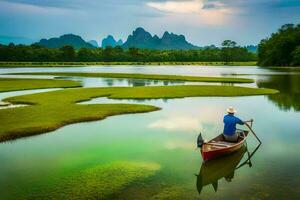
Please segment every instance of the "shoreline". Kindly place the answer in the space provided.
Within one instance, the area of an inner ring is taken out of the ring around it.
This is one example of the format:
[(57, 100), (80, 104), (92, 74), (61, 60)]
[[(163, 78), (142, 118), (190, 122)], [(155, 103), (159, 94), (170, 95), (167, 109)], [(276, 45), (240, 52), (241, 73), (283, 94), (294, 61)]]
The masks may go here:
[(38, 67), (36, 68), (43, 67), (75, 67), (96, 66), (119, 66), (123, 65), (134, 66), (134, 65), (141, 66), (161, 66), (159, 65), (168, 66), (174, 66), (178, 65), (191, 66), (257, 66), (257, 62), (255, 61), (250, 61), (248, 62), (0, 62), (0, 68), (19, 68)]

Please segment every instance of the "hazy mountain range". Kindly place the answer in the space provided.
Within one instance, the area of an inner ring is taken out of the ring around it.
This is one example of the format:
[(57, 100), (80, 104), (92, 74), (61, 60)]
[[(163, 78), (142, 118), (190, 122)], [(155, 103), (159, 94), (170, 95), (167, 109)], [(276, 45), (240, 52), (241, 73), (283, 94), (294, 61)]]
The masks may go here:
[(123, 45), (124, 48), (128, 48), (133, 47), (147, 49), (157, 49), (161, 50), (168, 49), (180, 49), (184, 50), (191, 49), (195, 49), (200, 48), (186, 41), (185, 36), (172, 33), (170, 33), (166, 31), (160, 39), (157, 35), (153, 36), (142, 28), (137, 28), (132, 34), (128, 36), (127, 40)]
[[(173, 49), (177, 50), (181, 50), (200, 49), (205, 47), (199, 47), (194, 45), (187, 41), (184, 35), (179, 35), (166, 31), (161, 38), (156, 35), (152, 35), (143, 28), (139, 27), (130, 34), (127, 39), (124, 43), (121, 39), (117, 40), (111, 35), (109, 35), (101, 41), (101, 47), (105, 48), (108, 46), (114, 47), (117, 46), (127, 49), (132, 47), (146, 49), (169, 50)], [(38, 45), (50, 48), (58, 48), (63, 46), (68, 45), (72, 46), (77, 49), (82, 48), (96, 48), (100, 47), (99, 43), (95, 40), (86, 41), (77, 35), (71, 34), (66, 34), (56, 38), (42, 39), (38, 42), (34, 43)], [(24, 44), (28, 45), (33, 43), (33, 40), (26, 38), (18, 37), (14, 37), (0, 36), (0, 43), (8, 45), (11, 41), (16, 44)], [(251, 45), (245, 47), (252, 52), (257, 52), (257, 46)]]
[(108, 36), (102, 40), (102, 44), (101, 46), (102, 48), (106, 48), (108, 46), (114, 47), (117, 46), (122, 46), (123, 44), (123, 42), (120, 38), (117, 42), (113, 36), (110, 35)]
[(57, 48), (68, 45), (72, 46), (77, 49), (85, 47), (86, 48), (96, 48), (91, 44), (89, 43), (84, 40), (79, 36), (72, 34), (66, 34), (61, 36), (58, 38), (42, 39), (38, 42), (34, 44), (50, 48)]
[(91, 40), (87, 42), (92, 45), (93, 45), (93, 46), (98, 48), (99, 46), (96, 40)]
[[(175, 49), (181, 50), (196, 49), (200, 48), (186, 41), (185, 36), (172, 33), (166, 31), (160, 39), (157, 35), (153, 36), (142, 28), (138, 28), (129, 36), (124, 44), (121, 39), (117, 41), (114, 37), (110, 35), (103, 39), (101, 43), (101, 47), (105, 48), (108, 46), (114, 47), (116, 46), (120, 46), (126, 49), (133, 47), (137, 48), (148, 49), (156, 49), (160, 50)], [(79, 36), (72, 34), (68, 34), (60, 36), (59, 38), (43, 39), (36, 43), (35, 44), (46, 47), (51, 48), (58, 48), (66, 45), (70, 45), (77, 49), (84, 47), (87, 48), (94, 48), (99, 46), (97, 41), (93, 40), (86, 42)]]

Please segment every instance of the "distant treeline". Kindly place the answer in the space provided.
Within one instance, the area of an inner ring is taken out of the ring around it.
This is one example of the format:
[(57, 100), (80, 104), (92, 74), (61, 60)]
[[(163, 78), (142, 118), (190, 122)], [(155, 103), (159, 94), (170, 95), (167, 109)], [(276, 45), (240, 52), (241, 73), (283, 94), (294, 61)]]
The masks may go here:
[(300, 24), (296, 25), (292, 24), (286, 24), (281, 27), (277, 32), (272, 34), (270, 38), (265, 39), (261, 41), (258, 47), (258, 64), (262, 66), (300, 66)]
[(222, 43), (222, 48), (210, 47), (197, 50), (155, 50), (131, 48), (125, 50), (118, 46), (117, 47), (97, 48), (93, 49), (83, 48), (77, 50), (70, 46), (64, 46), (60, 48), (52, 49), (34, 45), (29, 46), (9, 44), (10, 45), (0, 45), (0, 61), (25, 62), (219, 62), (233, 62), (256, 61), (257, 57), (255, 53), (249, 52), (246, 48), (238, 46), (234, 41), (227, 40)]

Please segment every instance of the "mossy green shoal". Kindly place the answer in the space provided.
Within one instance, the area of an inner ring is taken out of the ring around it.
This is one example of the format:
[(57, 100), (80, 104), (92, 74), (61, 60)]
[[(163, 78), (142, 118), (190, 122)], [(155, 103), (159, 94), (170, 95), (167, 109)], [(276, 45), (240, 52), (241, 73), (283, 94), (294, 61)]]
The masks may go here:
[(86, 121), (100, 120), (110, 116), (123, 114), (149, 112), (159, 110), (157, 107), (146, 105), (124, 104), (92, 104), (90, 105), (76, 104), (78, 102), (86, 101), (96, 97), (105, 97), (117, 99), (146, 99), (169, 98), (198, 97), (196, 96), (238, 96), (257, 95), (272, 94), (277, 92), (276, 90), (228, 86), (170, 86), (148, 87), (122, 87), (100, 88), (84, 88), (68, 89), (49, 92), (26, 95), (8, 98), (3, 101), (14, 103), (30, 104), (31, 106), (0, 110), (0, 141), (8, 140), (51, 131), (68, 124)]
[(21, 90), (37, 89), (56, 88), (63, 88), (76, 87), (80, 87), (81, 85), (79, 82), (70, 80), (63, 80), (43, 79), (27, 79), (7, 78), (0, 78), (0, 92), (16, 91)]
[(43, 75), (64, 76), (68, 76), (87, 77), (91, 77), (112, 78), (122, 78), (143, 79), (158, 80), (179, 81), (183, 81), (202, 82), (213, 82), (234, 83), (251, 83), (255, 81), (253, 79), (241, 78), (218, 77), (206, 77), (190, 76), (168, 75), (145, 74), (120, 73), (89, 73), (67, 72), (37, 72), (35, 73), (14, 73), (17, 75)]
[(66, 200), (71, 199), (109, 199), (110, 195), (124, 189), (134, 183), (138, 181), (142, 181), (154, 175), (160, 168), (159, 164), (154, 163), (132, 162), (127, 162), (114, 162), (109, 164), (101, 165), (90, 168), (80, 171), (76, 174), (70, 177), (63, 178), (54, 188), (49, 188), (45, 193), (41, 193), (31, 197), (33, 199), (62, 199)]
[(138, 87), (121, 90), (117, 92), (110, 95), (109, 98), (116, 99), (149, 99), (172, 98), (195, 97), (210, 96), (220, 97), (241, 96), (264, 95), (277, 93), (277, 90), (261, 88), (255, 88), (232, 86), (227, 86), (205, 85), (181, 85), (179, 86), (166, 86), (144, 87)]
[(81, 90), (73, 89), (60, 90), (56, 91), (19, 96), (6, 99), (3, 101), (14, 103), (22, 103), (29, 104), (32, 106), (21, 107), (10, 109), (6, 109), (0, 110), (0, 141), (3, 141), (42, 133), (51, 131), (68, 124), (86, 121), (100, 120), (110, 116), (124, 114), (148, 112), (158, 110), (159, 108), (153, 106), (128, 104), (110, 104), (88, 105), (84, 105), (76, 104), (76, 102), (88, 100), (93, 97), (107, 96), (116, 91), (120, 88), (101, 88), (95, 89), (81, 88)]

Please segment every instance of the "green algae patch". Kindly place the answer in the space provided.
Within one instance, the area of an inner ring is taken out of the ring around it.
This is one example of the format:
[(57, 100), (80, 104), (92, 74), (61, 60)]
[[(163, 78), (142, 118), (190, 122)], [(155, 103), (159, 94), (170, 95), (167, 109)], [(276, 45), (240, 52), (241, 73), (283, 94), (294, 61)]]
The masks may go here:
[(154, 163), (132, 162), (127, 162), (114, 162), (109, 164), (97, 166), (83, 170), (74, 175), (70, 177), (65, 178), (58, 184), (44, 194), (46, 196), (40, 197), (34, 197), (32, 198), (61, 199), (109, 199), (110, 196), (119, 191), (124, 190), (128, 186), (136, 182), (142, 181), (154, 175), (160, 169), (160, 165)]
[(47, 104), (45, 105), (37, 105), (0, 110), (0, 116), (1, 120), (0, 123), (1, 127), (0, 134), (0, 141), (10, 140), (43, 133), (53, 131), (68, 124), (91, 121), (100, 120), (110, 116), (125, 114), (149, 112), (159, 110), (157, 107), (145, 105), (123, 104), (115, 104), (83, 105), (53, 105)]
[[(157, 194), (156, 194), (149, 199), (152, 200), (173, 200), (190, 199), (195, 199), (198, 197), (191, 194), (193, 194), (192, 192), (194, 191), (190, 191), (184, 188), (182, 187), (184, 186), (172, 186), (170, 187), (164, 188)], [(188, 194), (190, 195), (187, 195)], [(194, 197), (191, 197), (192, 196)]]
[(8, 98), (4, 100), (4, 101), (16, 104), (29, 104), (29, 106), (0, 110), (0, 141), (10, 140), (14, 139), (43, 133), (55, 130), (65, 125), (74, 123), (99, 120), (104, 119), (109, 116), (134, 113), (141, 113), (159, 110), (157, 107), (148, 105), (122, 104), (103, 104), (85, 105), (77, 104), (75, 102), (86, 101), (94, 97), (108, 96), (113, 92), (120, 90), (122, 88), (96, 88), (98, 89), (80, 88), (83, 90), (79, 90), (77, 89), (72, 89), (60, 90), (51, 92), (39, 93)]
[(145, 87), (137, 87), (130, 89), (126, 89), (119, 92), (111, 94), (108, 98), (117, 99), (149, 99), (172, 98), (195, 97), (210, 96), (221, 97), (242, 96), (263, 95), (274, 94), (279, 92), (273, 89), (259, 88), (240, 87), (234, 86), (225, 86), (203, 85), (184, 85), (182, 86), (167, 86)]
[(121, 78), (142, 79), (154, 80), (173, 81), (178, 81), (199, 82), (212, 82), (233, 83), (252, 83), (255, 81), (252, 79), (242, 78), (238, 78), (232, 77), (234, 78), (226, 77), (209, 77), (191, 76), (169, 75), (146, 74), (121, 73), (91, 73), (69, 72), (36, 72), (34, 73), (13, 73), (16, 75), (43, 75), (64, 76), (71, 76), (84, 77), (105, 78)]
[(210, 85), (206, 86), (202, 85), (198, 86), (184, 85), (186, 86), (166, 86), (144, 87), (121, 87), (99, 88), (81, 88), (69, 89), (12, 97), (3, 100), (15, 104), (28, 104), (29, 106), (0, 110), (0, 141), (9, 140), (43, 133), (55, 130), (63, 126), (74, 123), (101, 120), (107, 117), (117, 115), (135, 113), (143, 113), (160, 110), (160, 108), (148, 105), (126, 104), (76, 104), (79, 102), (87, 101), (93, 98), (100, 97), (105, 97), (115, 99), (142, 99), (177, 98), (190, 97), (213, 96), (238, 96), (261, 95), (272, 94), (278, 92), (278, 90), (229, 86), (214, 86)]
[(80, 82), (69, 80), (63, 80), (43, 79), (29, 79), (9, 78), (0, 78), (0, 92), (18, 91), (21, 90), (39, 89), (56, 88), (62, 88), (79, 87), (81, 86)]

